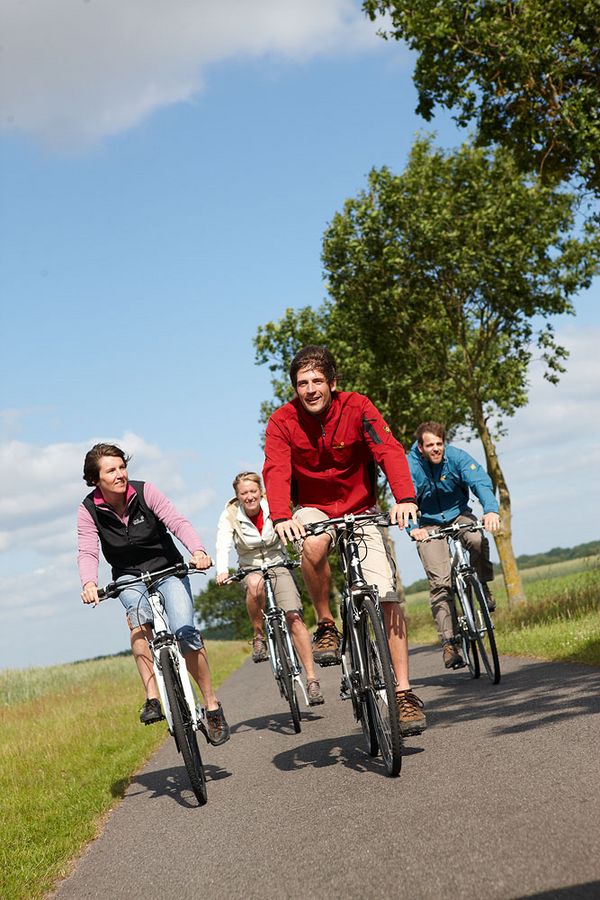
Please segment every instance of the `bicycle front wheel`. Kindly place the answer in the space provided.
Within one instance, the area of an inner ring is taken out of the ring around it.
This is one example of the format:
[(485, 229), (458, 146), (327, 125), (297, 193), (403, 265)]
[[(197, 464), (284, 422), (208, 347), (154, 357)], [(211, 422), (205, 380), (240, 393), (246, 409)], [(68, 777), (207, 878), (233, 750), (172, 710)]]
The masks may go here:
[(182, 754), (193, 792), (200, 806), (206, 805), (207, 800), (206, 779), (200, 751), (198, 746), (196, 733), (193, 728), (190, 711), (185, 696), (179, 673), (168, 647), (163, 647), (160, 652), (160, 663), (173, 724), (173, 733), (178, 750)]
[(475, 679), (480, 677), (480, 665), (474, 629), (474, 619), (469, 590), (461, 575), (458, 575), (454, 584), (456, 603), (457, 603), (458, 635), (463, 656), (469, 669), (471, 676)]
[(494, 684), (498, 684), (501, 677), (500, 666), (493, 625), (481, 583), (476, 575), (468, 575), (467, 580), (471, 594), (478, 652), (489, 679)]
[(365, 690), (369, 700), (378, 742), (384, 764), (388, 775), (395, 777), (400, 773), (402, 761), (402, 738), (396, 700), (396, 690), (388, 643), (379, 611), (372, 597), (364, 597), (361, 607), (361, 620), (362, 642), (366, 672)]
[(273, 623), (274, 642), (277, 656), (276, 667), (280, 681), (281, 690), (289, 705), (294, 729), (297, 734), (301, 731), (301, 716), (296, 692), (296, 688), (286, 639), (280, 622), (276, 620)]
[(344, 630), (348, 637), (343, 662), (343, 666), (347, 688), (350, 692), (355, 718), (360, 724), (367, 744), (369, 755), (376, 758), (379, 753), (379, 747), (375, 725), (372, 700), (365, 688), (367, 677), (366, 663), (360, 645), (360, 637), (354, 622), (354, 605), (351, 610), (344, 613), (348, 621), (344, 621)]

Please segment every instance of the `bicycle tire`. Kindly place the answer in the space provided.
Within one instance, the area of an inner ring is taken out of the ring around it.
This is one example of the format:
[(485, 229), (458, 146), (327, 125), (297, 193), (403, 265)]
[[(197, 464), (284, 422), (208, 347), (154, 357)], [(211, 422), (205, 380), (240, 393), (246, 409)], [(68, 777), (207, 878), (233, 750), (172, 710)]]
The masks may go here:
[(381, 616), (373, 599), (368, 596), (362, 600), (360, 625), (366, 672), (365, 692), (371, 705), (374, 726), (381, 755), (388, 775), (393, 778), (399, 775), (402, 763), (402, 748), (403, 744), (396, 700), (396, 687), (388, 643)]
[(283, 634), (281, 624), (276, 618), (273, 623), (273, 630), (275, 647), (277, 656), (276, 667), (279, 672), (280, 686), (283, 694), (289, 705), (292, 720), (295, 733), (301, 732), (301, 716), (296, 692), (296, 688), (286, 640)]
[[(470, 627), (473, 620), (472, 607), (467, 586), (461, 576), (456, 578), (454, 585), (455, 594), (455, 598), (461, 610), (462, 626), (459, 625), (458, 637), (460, 641), (462, 653), (472, 678), (476, 679), (480, 677), (480, 663), (478, 654), (474, 629)], [(466, 608), (468, 603), (469, 609)]]
[(196, 733), (193, 728), (190, 718), (190, 712), (185, 697), (179, 674), (176, 669), (168, 647), (162, 647), (159, 658), (167, 697), (170, 708), (173, 726), (173, 734), (177, 747), (183, 758), (193, 792), (200, 806), (206, 805), (207, 800), (206, 779)]
[(476, 632), (476, 643), (479, 655), (490, 681), (494, 684), (499, 684), (501, 677), (500, 665), (495, 638), (494, 629), (481, 583), (476, 575), (470, 575), (466, 578), (474, 600), (473, 604)]
[(348, 636), (345, 655), (347, 659), (346, 668), (348, 672), (350, 693), (354, 712), (355, 720), (360, 723), (370, 756), (376, 758), (379, 754), (379, 746), (374, 722), (372, 705), (365, 691), (366, 673), (364, 659), (359, 647), (359, 638), (354, 624), (349, 625), (344, 620), (344, 627)]

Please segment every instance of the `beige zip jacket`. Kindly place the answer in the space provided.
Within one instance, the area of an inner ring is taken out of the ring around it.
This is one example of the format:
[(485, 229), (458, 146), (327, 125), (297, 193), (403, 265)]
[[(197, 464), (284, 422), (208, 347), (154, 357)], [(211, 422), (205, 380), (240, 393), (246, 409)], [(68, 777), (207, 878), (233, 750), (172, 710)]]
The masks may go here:
[(266, 498), (260, 499), (264, 518), (264, 524), (262, 536), (258, 531), (243, 509), (237, 498), (233, 498), (226, 505), (219, 519), (216, 540), (216, 567), (217, 575), (229, 573), (229, 555), (233, 545), (238, 555), (238, 564), (242, 567), (260, 566), (264, 561), (270, 564), (284, 561), (288, 558), (275, 531), (270, 517), (268, 504)]

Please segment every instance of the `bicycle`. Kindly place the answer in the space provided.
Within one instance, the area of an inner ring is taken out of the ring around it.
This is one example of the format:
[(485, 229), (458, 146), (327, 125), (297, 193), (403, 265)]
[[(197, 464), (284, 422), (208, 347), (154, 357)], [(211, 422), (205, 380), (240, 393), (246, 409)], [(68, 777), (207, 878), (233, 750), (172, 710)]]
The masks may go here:
[(482, 661), (489, 680), (494, 684), (499, 684), (501, 677), (501, 673), (493, 625), (484, 590), (478, 576), (470, 562), (469, 553), (460, 540), (460, 532), (484, 530), (484, 526), (479, 523), (457, 523), (432, 531), (425, 540), (447, 539), (451, 563), (452, 590), (455, 607), (456, 632), (455, 639), (459, 641), (463, 654), (472, 677), (479, 678), (481, 673), (480, 661)]
[(196, 735), (199, 730), (207, 737), (204, 711), (197, 698), (175, 635), (170, 631), (159, 589), (160, 582), (171, 576), (183, 577), (190, 572), (200, 571), (181, 563), (153, 573), (142, 573), (139, 577), (124, 583), (113, 582), (97, 592), (100, 600), (117, 596), (125, 589), (141, 585), (147, 589), (147, 598), (152, 611), (154, 637), (148, 641), (154, 662), (154, 671), (169, 732), (173, 736), (178, 752), (182, 755), (193, 792), (200, 807), (207, 803), (206, 777)]
[(300, 677), (301, 667), (287, 624), (285, 613), (277, 605), (274, 591), (272, 570), (282, 567), (291, 570), (298, 567), (300, 563), (293, 561), (285, 561), (272, 564), (264, 563), (256, 567), (240, 568), (226, 580), (230, 583), (240, 581), (250, 573), (261, 572), (264, 581), (265, 593), (265, 607), (263, 614), (265, 625), (265, 633), (271, 667), (281, 695), (288, 702), (295, 733), (301, 732), (301, 716), (295, 685), (299, 685), (308, 706), (308, 698)]
[(351, 699), (355, 720), (361, 724), (370, 756), (381, 754), (387, 774), (392, 777), (400, 775), (403, 743), (396, 701), (396, 681), (381, 612), (377, 587), (366, 583), (362, 570), (359, 546), (361, 527), (372, 524), (383, 526), (390, 526), (389, 516), (381, 513), (368, 514), (347, 514), (343, 516), (305, 525), (306, 535), (318, 535), (333, 530), (335, 544), (345, 581), (341, 607), (342, 631), (341, 650), (342, 680), (340, 694), (341, 699)]

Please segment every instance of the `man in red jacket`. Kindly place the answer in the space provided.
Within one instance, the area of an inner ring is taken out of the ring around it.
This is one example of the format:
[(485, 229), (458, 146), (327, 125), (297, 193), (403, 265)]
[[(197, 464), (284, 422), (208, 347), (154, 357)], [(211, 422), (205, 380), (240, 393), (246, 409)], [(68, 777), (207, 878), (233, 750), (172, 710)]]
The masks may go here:
[[(267, 425), (263, 474), (272, 520), (281, 541), (298, 541), (302, 549), (302, 573), (315, 607), (318, 625), (314, 638), (314, 658), (323, 665), (339, 662), (339, 636), (329, 606), (331, 572), (328, 559), (332, 539), (327, 534), (306, 537), (304, 525), (345, 514), (371, 511), (376, 505), (377, 463), (383, 469), (395, 500), (390, 512), (391, 522), (402, 528), (417, 520), (415, 493), (404, 451), (377, 409), (366, 397), (354, 392), (337, 392), (336, 387), (336, 365), (331, 353), (325, 347), (307, 346), (297, 353), (290, 366), (290, 376), (296, 397), (272, 414)], [(366, 579), (378, 587), (397, 685), (397, 699), (401, 728), (404, 735), (421, 733), (426, 725), (422, 702), (411, 690), (408, 673), (408, 648), (405, 618), (397, 592), (395, 566), (380, 528), (371, 525), (365, 531), (367, 554), (362, 566)]]

